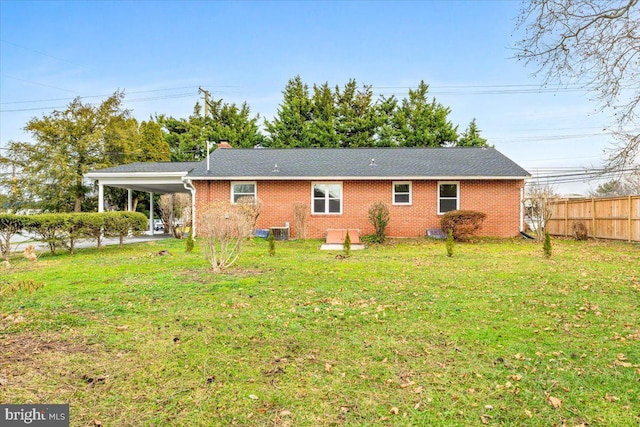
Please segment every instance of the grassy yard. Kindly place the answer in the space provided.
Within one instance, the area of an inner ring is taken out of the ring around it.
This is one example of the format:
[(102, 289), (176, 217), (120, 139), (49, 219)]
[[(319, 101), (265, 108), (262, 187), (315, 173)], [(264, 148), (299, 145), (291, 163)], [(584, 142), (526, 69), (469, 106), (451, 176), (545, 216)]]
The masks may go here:
[[(640, 246), (623, 243), (554, 241), (554, 257), (545, 260), (540, 244), (519, 240), (491, 241), (456, 245), (454, 258), (447, 258), (444, 243), (424, 240), (395, 241), (341, 258), (337, 252), (319, 252), (320, 241), (278, 242), (276, 256), (268, 256), (268, 244), (260, 238), (250, 243), (237, 266), (226, 274), (212, 276), (201, 252), (185, 253), (184, 242), (171, 241), (80, 251), (75, 255), (42, 256), (35, 264), (16, 257), (10, 270), (0, 270), (0, 286), (28, 283), (45, 286), (32, 293), (5, 294), (0, 301), (0, 403), (71, 403), (71, 426), (511, 426), (636, 426), (640, 424)], [(157, 256), (160, 250), (168, 250), (171, 256)]]

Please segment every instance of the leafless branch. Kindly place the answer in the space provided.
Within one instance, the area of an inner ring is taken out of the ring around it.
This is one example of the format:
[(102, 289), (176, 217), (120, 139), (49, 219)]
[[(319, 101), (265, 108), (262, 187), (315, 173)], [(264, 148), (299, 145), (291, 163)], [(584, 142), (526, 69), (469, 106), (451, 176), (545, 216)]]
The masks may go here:
[(638, 133), (623, 130), (636, 123), (639, 114), (640, 90), (638, 83), (640, 76), (640, 11), (637, 6), (639, 0), (532, 0), (523, 2), (515, 30), (523, 35), (516, 44), (516, 58), (537, 67), (534, 74), (544, 76), (546, 83), (556, 82), (561, 84), (581, 83), (593, 92), (601, 109), (612, 112), (619, 132), (618, 143), (611, 147), (610, 168), (634, 165), (638, 156)]

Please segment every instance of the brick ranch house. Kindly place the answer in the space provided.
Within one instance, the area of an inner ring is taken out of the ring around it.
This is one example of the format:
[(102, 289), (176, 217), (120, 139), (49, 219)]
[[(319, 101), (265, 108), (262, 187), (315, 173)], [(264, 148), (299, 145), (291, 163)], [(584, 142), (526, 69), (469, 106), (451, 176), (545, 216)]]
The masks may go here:
[(237, 201), (241, 197), (254, 196), (263, 204), (256, 228), (290, 227), (290, 236), (295, 238), (294, 219), (294, 204), (302, 202), (308, 206), (307, 238), (324, 238), (328, 229), (359, 229), (361, 235), (373, 233), (373, 227), (368, 220), (368, 210), (373, 203), (383, 201), (390, 209), (390, 220), (386, 235), (393, 237), (423, 237), (427, 228), (439, 228), (441, 215), (451, 210), (460, 209), (484, 212), (487, 216), (480, 234), (485, 236), (508, 237), (516, 236), (523, 228), (521, 203), (525, 178), (529, 177), (528, 172), (493, 148), (466, 147), (438, 148), (367, 148), (345, 149), (320, 148), (300, 149), (236, 149), (222, 141), (208, 159), (198, 163), (180, 163), (130, 164), (93, 172), (86, 176), (98, 180), (99, 186), (110, 185), (139, 190), (155, 188), (156, 192), (163, 192), (160, 185), (152, 186), (149, 182), (164, 176), (163, 169), (172, 170), (173, 191), (191, 192), (193, 203), (194, 235), (198, 228), (198, 213), (215, 200)]

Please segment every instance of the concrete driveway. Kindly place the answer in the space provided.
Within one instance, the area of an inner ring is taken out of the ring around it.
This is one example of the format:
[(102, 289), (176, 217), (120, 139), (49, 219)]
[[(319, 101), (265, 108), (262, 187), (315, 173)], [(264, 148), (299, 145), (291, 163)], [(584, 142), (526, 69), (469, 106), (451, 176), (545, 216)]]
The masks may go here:
[[(21, 252), (29, 245), (34, 245), (36, 252), (42, 252), (49, 251), (49, 245), (43, 242), (35, 241), (33, 236), (27, 235), (16, 235), (11, 238), (11, 252)], [(124, 240), (124, 244), (138, 243), (143, 242), (156, 241), (173, 238), (172, 234), (156, 234), (152, 235), (144, 234), (139, 236), (126, 237)], [(82, 239), (75, 243), (75, 248), (83, 248), (96, 247), (97, 245), (95, 239)], [(102, 240), (102, 246), (119, 245), (119, 238), (107, 237)]]

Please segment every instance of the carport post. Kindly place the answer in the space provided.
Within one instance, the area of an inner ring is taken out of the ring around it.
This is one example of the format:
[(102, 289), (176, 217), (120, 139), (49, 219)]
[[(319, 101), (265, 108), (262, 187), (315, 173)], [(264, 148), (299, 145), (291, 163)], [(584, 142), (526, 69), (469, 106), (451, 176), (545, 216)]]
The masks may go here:
[(103, 183), (102, 185), (99, 181), (98, 186), (98, 193), (99, 201), (98, 208), (98, 212), (104, 212), (104, 190)]
[(154, 214), (153, 216), (154, 208), (154, 194), (152, 191), (150, 194), (150, 228), (149, 226), (150, 235), (154, 235)]
[(128, 195), (127, 204), (127, 211), (132, 211), (132, 191), (131, 189), (127, 189), (127, 197)]

